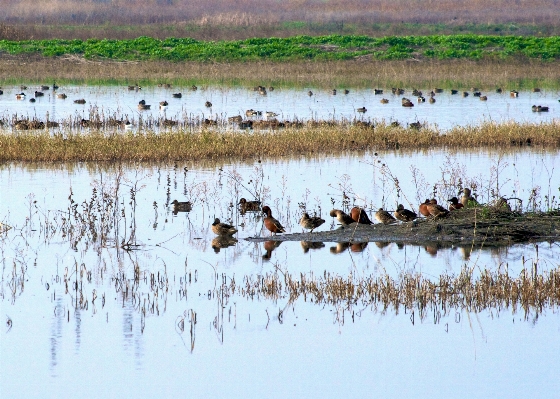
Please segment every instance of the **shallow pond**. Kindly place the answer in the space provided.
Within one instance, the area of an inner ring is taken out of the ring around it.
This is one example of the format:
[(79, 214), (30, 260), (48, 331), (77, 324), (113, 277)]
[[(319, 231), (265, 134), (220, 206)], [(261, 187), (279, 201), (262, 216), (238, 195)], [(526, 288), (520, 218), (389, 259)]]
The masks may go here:
[[(286, 296), (248, 295), (243, 286), (271, 275), (304, 275), (319, 278), (327, 274), (361, 278), (420, 273), (429, 280), (444, 274), (458, 274), (465, 265), (476, 270), (509, 270), (514, 276), (537, 261), (541, 273), (558, 267), (560, 260), (558, 243), (541, 243), (500, 248), (440, 247), (371, 243), (347, 247), (330, 242), (316, 248), (288, 241), (278, 246), (248, 242), (243, 238), (268, 235), (258, 214), (240, 214), (235, 205), (241, 197), (263, 199), (290, 232), (301, 232), (298, 220), (304, 208), (327, 219), (321, 229), (337, 228), (327, 213), (334, 207), (343, 207), (344, 198), (370, 210), (382, 206), (392, 210), (399, 201), (416, 210), (419, 200), (435, 195), (442, 202), (462, 184), (474, 186), (481, 202), (489, 201), (496, 186), (504, 196), (521, 198), (523, 209), (557, 207), (560, 154), (535, 150), (521, 153), (480, 152), (370, 153), (337, 157), (287, 159), (249, 163), (199, 164), (195, 163), (107, 165), (92, 164), (0, 166), (1, 223), (13, 227), (0, 235), (2, 253), (0, 382), (3, 397), (89, 397), (225, 397), (398, 397), (554, 397), (560, 387), (554, 371), (560, 366), (560, 321), (557, 308), (546, 306), (538, 312), (499, 306), (476, 311), (463, 309), (419, 312), (401, 307), (384, 309), (361, 303), (316, 304), (310, 296), (291, 300)], [(215, 216), (238, 226), (237, 244), (219, 248), (209, 227)], [(172, 199), (193, 201), (193, 211), (173, 214)], [(234, 283), (239, 286), (235, 293), (221, 289)]]
[[(463, 97), (461, 92), (452, 96), (449, 90), (435, 95), (436, 102), (432, 104), (427, 101), (430, 88), (422, 88), (426, 102), (418, 103), (416, 97), (412, 96), (411, 89), (407, 89), (404, 95), (393, 95), (390, 88), (385, 88), (384, 94), (375, 94), (374, 90), (352, 90), (346, 95), (340, 88), (334, 96), (331, 91), (318, 90), (310, 88), (314, 95), (308, 96), (308, 89), (297, 89), (279, 88), (262, 95), (248, 88), (214, 87), (202, 87), (195, 91), (185, 87), (166, 88), (162, 87), (147, 87), (135, 91), (121, 86), (62, 86), (57, 91), (45, 90), (43, 97), (37, 97), (35, 104), (28, 101), (40, 87), (29, 86), (25, 91), (18, 87), (10, 86), (3, 89), (4, 93), (0, 98), (0, 117), (9, 122), (16, 113), (20, 117), (37, 118), (44, 121), (48, 113), (50, 121), (67, 122), (70, 117), (79, 119), (92, 119), (97, 115), (105, 118), (114, 117), (132, 122), (138, 128), (140, 119), (145, 123), (163, 118), (189, 123), (206, 118), (226, 122), (228, 117), (242, 115), (245, 119), (245, 110), (252, 109), (263, 112), (264, 118), (266, 111), (275, 112), (277, 120), (324, 120), (351, 121), (355, 119), (391, 122), (396, 121), (404, 125), (419, 121), (427, 125), (444, 130), (457, 126), (476, 125), (486, 121), (501, 122), (512, 121), (533, 123), (548, 122), (558, 117), (560, 94), (557, 90), (536, 92), (522, 91), (517, 98), (512, 98), (509, 93), (481, 92), (489, 98), (484, 102), (473, 95), (473, 91), (468, 88), (469, 97)], [(400, 104), (403, 97), (411, 99), (415, 106), (407, 109)], [(151, 106), (150, 110), (139, 111), (137, 107), (141, 99)], [(549, 107), (549, 112), (532, 112), (532, 105)], [(168, 107), (162, 111), (158, 107), (161, 101), (168, 101)], [(16, 100), (16, 93), (27, 93), (26, 99)], [(86, 103), (82, 105), (73, 103), (78, 99), (85, 99)], [(173, 98), (172, 93), (182, 93), (182, 98)], [(66, 99), (56, 98), (61, 93), (68, 95)], [(367, 110), (364, 114), (357, 111), (363, 106)], [(390, 101), (386, 104), (381, 104), (382, 97)], [(211, 107), (204, 106), (207, 101), (211, 103)], [(230, 124), (228, 128), (237, 128)]]

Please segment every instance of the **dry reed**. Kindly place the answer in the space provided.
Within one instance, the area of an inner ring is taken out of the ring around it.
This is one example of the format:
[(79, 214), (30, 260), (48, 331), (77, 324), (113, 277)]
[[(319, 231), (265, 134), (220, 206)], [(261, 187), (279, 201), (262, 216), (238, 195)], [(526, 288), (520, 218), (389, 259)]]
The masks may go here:
[(476, 86), (482, 90), (494, 90), (497, 86), (506, 89), (560, 87), (557, 63), (532, 60), (486, 61), (453, 60), (379, 61), (369, 59), (345, 61), (307, 62), (240, 62), (230, 63), (164, 62), (132, 62), (90, 61), (77, 57), (60, 57), (48, 58), (37, 55), (26, 55), (12, 56), (3, 54), (0, 64), (0, 83), (19, 84), (23, 81), (43, 83), (47, 81), (85, 83), (97, 84), (101, 82), (125, 84), (136, 81), (145, 86), (151, 83), (158, 83), (163, 79), (176, 86), (198, 84), (243, 85), (250, 87), (262, 84), (277, 86), (318, 87), (331, 89), (335, 87), (436, 87), (460, 89)]
[(507, 123), (501, 124), (487, 123), (480, 126), (454, 128), (444, 134), (428, 128), (417, 130), (380, 124), (374, 128), (357, 126), (352, 124), (326, 124), (316, 127), (289, 128), (276, 130), (232, 131), (222, 131), (204, 127), (188, 130), (181, 129), (161, 132), (148, 131), (136, 133), (94, 130), (83, 132), (66, 131), (52, 135), (50, 131), (29, 131), (9, 133), (0, 136), (0, 161), (50, 162), (69, 161), (123, 161), (127, 160), (144, 161), (187, 159), (195, 160), (210, 159), (269, 157), (278, 157), (302, 154), (331, 154), (345, 151), (410, 149), (415, 150), (440, 147), (457, 148), (534, 146), (556, 149), (560, 148), (560, 128), (557, 122), (540, 124)]

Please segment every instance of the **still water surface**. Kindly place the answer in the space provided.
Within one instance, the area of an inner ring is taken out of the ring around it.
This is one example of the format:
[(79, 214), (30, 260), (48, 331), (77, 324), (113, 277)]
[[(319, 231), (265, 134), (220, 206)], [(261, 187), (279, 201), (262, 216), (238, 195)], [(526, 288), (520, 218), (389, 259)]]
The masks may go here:
[[(215, 286), (269, 273), (323, 275), (324, 271), (343, 276), (395, 276), (411, 270), (436, 279), (441, 273), (458, 273), (464, 264), (494, 270), (507, 267), (513, 275), (538, 258), (541, 271), (558, 267), (560, 260), (558, 244), (520, 245), (500, 249), (432, 248), (408, 245), (368, 243), (358, 252), (347, 249), (337, 253), (335, 242), (306, 252), (299, 242), (284, 242), (268, 254), (264, 244), (245, 241), (245, 237), (266, 236), (260, 215), (239, 213), (230, 203), (259, 194), (290, 232), (302, 231), (297, 223), (303, 207), (327, 220), (318, 230), (336, 228), (328, 214), (331, 207), (342, 207), (343, 191), (358, 205), (391, 209), (400, 201), (415, 209), (419, 200), (431, 195), (434, 184), (440, 201), (456, 190), (457, 180), (476, 185), (481, 200), (485, 201), (496, 184), (503, 195), (520, 197), (527, 208), (532, 190), (539, 186), (540, 209), (549, 188), (558, 199), (560, 154), (535, 150), (521, 153), (476, 152), (451, 154), (441, 151), (414, 153), (385, 152), (311, 159), (302, 158), (250, 163), (123, 165), (117, 200), (126, 217), (103, 246), (91, 237), (49, 230), (67, 216), (70, 192), (79, 209), (92, 198), (92, 189), (113, 193), (120, 171), (113, 165), (85, 164), (61, 165), (3, 165), (0, 169), (0, 199), (3, 223), (14, 227), (0, 237), (2, 250), (0, 379), (2, 398), (55, 397), (254, 397), (436, 397), (555, 398), (560, 386), (556, 375), (560, 365), (560, 321), (557, 309), (546, 308), (539, 316), (505, 308), (474, 313), (459, 309), (437, 318), (431, 313), (422, 318), (403, 309), (376, 310), (369, 306), (321, 305), (302, 300), (251, 298), (238, 293), (225, 299), (216, 295)], [(238, 244), (215, 250), (210, 224), (215, 216), (239, 226)], [(193, 211), (172, 215), (172, 199), (193, 201)], [(131, 252), (119, 249), (120, 241), (132, 239), (139, 247)], [(124, 295), (132, 287), (136, 267), (141, 276), (133, 294)], [(398, 177), (402, 191), (398, 195), (389, 174)], [(151, 274), (161, 283), (156, 291), (150, 284)], [(81, 294), (87, 298), (87, 306), (79, 305)], [(64, 276), (71, 282), (67, 293)]]
[[(183, 121), (204, 118), (223, 120), (236, 115), (244, 116), (247, 109), (275, 112), (279, 120), (352, 120), (357, 119), (392, 122), (397, 121), (404, 125), (418, 121), (445, 131), (456, 126), (475, 125), (485, 122), (505, 122), (512, 121), (532, 123), (548, 122), (558, 118), (560, 91), (547, 89), (537, 93), (526, 91), (520, 92), (518, 98), (511, 98), (507, 89), (502, 93), (482, 92), (489, 100), (482, 101), (469, 90), (469, 96), (451, 95), (449, 90), (435, 95), (436, 103), (419, 103), (408, 88), (404, 95), (392, 95), (390, 88), (386, 88), (383, 94), (374, 95), (374, 90), (352, 90), (346, 95), (339, 89), (335, 95), (328, 91), (311, 88), (301, 89), (278, 88), (264, 96), (248, 88), (238, 88), (209, 86), (193, 91), (185, 87), (164, 88), (151, 86), (136, 91), (120, 86), (62, 86), (55, 92), (48, 90), (32, 104), (29, 100), (39, 88), (30, 86), (23, 92), (28, 95), (25, 100), (16, 100), (15, 95), (23, 91), (19, 86), (4, 87), (4, 95), (0, 96), (0, 117), (8, 121), (16, 114), (20, 117), (37, 118), (44, 121), (48, 112), (49, 120), (62, 122), (70, 117), (89, 119), (95, 114), (101, 114), (106, 118), (112, 116), (129, 120), (137, 126), (140, 118), (145, 121), (150, 119), (165, 118)], [(412, 108), (401, 107), (401, 97), (408, 97), (416, 105)], [(532, 112), (532, 105), (549, 106), (549, 112)], [(151, 110), (139, 111), (137, 106), (142, 99), (151, 106)], [(166, 100), (169, 104), (165, 111), (159, 110), (159, 102)], [(421, 88), (427, 100), (431, 88)], [(73, 104), (75, 99), (85, 99), (87, 104)], [(68, 96), (65, 100), (56, 98), (61, 92)], [(366, 107), (366, 114), (358, 113), (357, 108)], [(173, 98), (172, 93), (182, 93), (182, 98)], [(389, 99), (389, 104), (380, 104), (382, 98)], [(205, 107), (206, 100), (212, 103), (211, 107)], [(309, 89), (314, 93), (308, 96)]]

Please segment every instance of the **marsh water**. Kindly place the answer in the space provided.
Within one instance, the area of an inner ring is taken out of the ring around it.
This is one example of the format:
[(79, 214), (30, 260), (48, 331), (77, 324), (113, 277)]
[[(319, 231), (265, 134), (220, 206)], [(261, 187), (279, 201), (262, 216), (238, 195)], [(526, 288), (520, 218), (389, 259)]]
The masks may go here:
[[(330, 120), (341, 121), (364, 120), (392, 122), (396, 121), (404, 125), (418, 121), (428, 126), (446, 130), (456, 126), (475, 125), (485, 122), (504, 122), (513, 121), (527, 123), (548, 122), (558, 117), (560, 92), (556, 90), (520, 91), (518, 97), (512, 98), (508, 89), (499, 94), (494, 91), (480, 91), (489, 98), (485, 102), (474, 96), (473, 88), (462, 89), (453, 96), (449, 89), (435, 95), (435, 104), (427, 101), (431, 88), (421, 88), (426, 103), (419, 103), (408, 88), (403, 95), (393, 95), (390, 88), (384, 88), (384, 94), (375, 94), (374, 89), (351, 90), (347, 94), (339, 87), (335, 96), (332, 91), (309, 88), (296, 89), (278, 88), (263, 95), (246, 87), (230, 87), (206, 86), (192, 90), (188, 87), (146, 87), (139, 90), (130, 90), (125, 86), (61, 86), (55, 91), (43, 90), (43, 96), (35, 97), (35, 91), (41, 91), (40, 86), (29, 85), (25, 91), (18, 86), (7, 86), (3, 88), (4, 94), (0, 96), (0, 118), (9, 121), (17, 114), (21, 118), (34, 118), (53, 121), (64, 122), (72, 118), (80, 120), (100, 116), (107, 118), (114, 117), (132, 122), (137, 129), (140, 119), (144, 122), (161, 118), (183, 121), (209, 119), (227, 122), (227, 117), (239, 115), (245, 116), (245, 110), (252, 109), (262, 112), (264, 118), (267, 111), (275, 113), (278, 120)], [(403, 97), (411, 99), (415, 106), (407, 109), (400, 104)], [(548, 107), (549, 112), (532, 112), (532, 105)], [(137, 105), (143, 99), (152, 109), (139, 111)], [(158, 104), (165, 100), (169, 103), (165, 110), (160, 110)], [(24, 100), (15, 99), (17, 93), (26, 93)], [(84, 99), (86, 104), (74, 104), (76, 99)], [(56, 98), (61, 93), (68, 95), (66, 99)], [(173, 98), (173, 93), (181, 93), (182, 98)], [(462, 96), (462, 90), (469, 92), (468, 98)], [(362, 107), (366, 108), (365, 114), (357, 111)], [(387, 105), (380, 102), (382, 98), (388, 99)], [(32, 98), (37, 98), (33, 104), (28, 101)], [(211, 103), (211, 107), (204, 106), (207, 101)], [(310, 90), (314, 95), (308, 96)]]
[[(384, 309), (357, 301), (320, 302), (311, 296), (270, 295), (249, 292), (247, 284), (272, 276), (350, 276), (355, 279), (418, 273), (431, 280), (443, 274), (457, 275), (465, 266), (481, 272), (507, 270), (514, 276), (536, 263), (540, 274), (559, 267), (560, 247), (555, 241), (496, 247), (464, 245), (405, 245), (398, 243), (346, 243), (252, 242), (245, 238), (269, 236), (260, 213), (241, 213), (237, 206), (240, 198), (260, 199), (290, 232), (302, 232), (298, 222), (303, 210), (327, 220), (318, 230), (337, 229), (336, 221), (328, 216), (330, 209), (361, 205), (370, 212), (380, 207), (393, 211), (399, 202), (413, 210), (426, 198), (436, 197), (442, 204), (464, 186), (472, 186), (480, 202), (490, 202), (498, 191), (522, 212), (558, 208), (560, 154), (556, 151), (529, 148), (505, 150), (351, 153), (334, 156), (222, 162), (182, 162), (154, 164), (4, 164), (0, 166), (0, 249), (2, 253), (0, 359), (0, 394), (1, 398), (182, 397), (352, 397), (556, 398), (560, 388), (556, 372), (560, 367), (560, 319), (557, 307), (545, 305), (536, 309), (500, 304), (479, 310), (459, 308), (421, 312), (401, 307)], [(137, 116), (136, 103), (143, 98), (156, 104), (167, 98), (170, 104), (166, 114), (207, 113), (203, 101), (213, 101), (212, 113), (237, 114), (248, 108), (280, 112), (287, 118), (354, 118), (354, 107), (368, 106), (367, 117), (412, 121), (418, 119), (444, 127), (501, 118), (534, 122), (553, 118), (556, 93), (521, 93), (518, 99), (493, 94), (487, 101), (441, 94), (434, 103), (403, 110), (397, 97), (385, 106), (369, 91), (341, 94), (316, 93), (310, 99), (304, 91), (277, 89), (263, 97), (246, 89), (199, 89), (172, 103), (169, 95), (177, 89), (149, 88), (137, 92), (115, 87), (93, 88), (67, 87), (68, 100), (58, 100), (49, 92), (34, 104), (15, 100), (5, 87), (0, 103), (6, 114), (50, 115), (51, 120), (89, 112), (90, 104)], [(209, 227), (216, 217), (239, 228), (234, 240), (218, 240)], [(191, 212), (174, 212), (172, 200), (192, 202)], [(548, 114), (531, 113), (532, 103), (552, 106)], [(71, 94), (89, 99), (85, 107), (71, 104)]]

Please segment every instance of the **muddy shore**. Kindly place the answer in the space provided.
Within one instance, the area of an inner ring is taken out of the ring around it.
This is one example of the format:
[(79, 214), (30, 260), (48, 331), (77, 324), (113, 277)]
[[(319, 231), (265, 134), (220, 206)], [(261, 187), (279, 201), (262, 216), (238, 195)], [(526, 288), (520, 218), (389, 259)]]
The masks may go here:
[(560, 212), (522, 214), (514, 212), (505, 212), (484, 208), (476, 208), (452, 212), (447, 218), (435, 219), (418, 219), (413, 222), (401, 223), (389, 225), (377, 224), (370, 225), (354, 224), (329, 231), (318, 231), (311, 233), (298, 233), (259, 237), (249, 237), (245, 239), (253, 242), (276, 241), (332, 242), (343, 243), (364, 243), (368, 242), (385, 243), (395, 242), (404, 244), (425, 245), (432, 245), (436, 242), (440, 247), (473, 245), (478, 246), (503, 246), (521, 243), (534, 243), (546, 241), (552, 242), (560, 240)]

